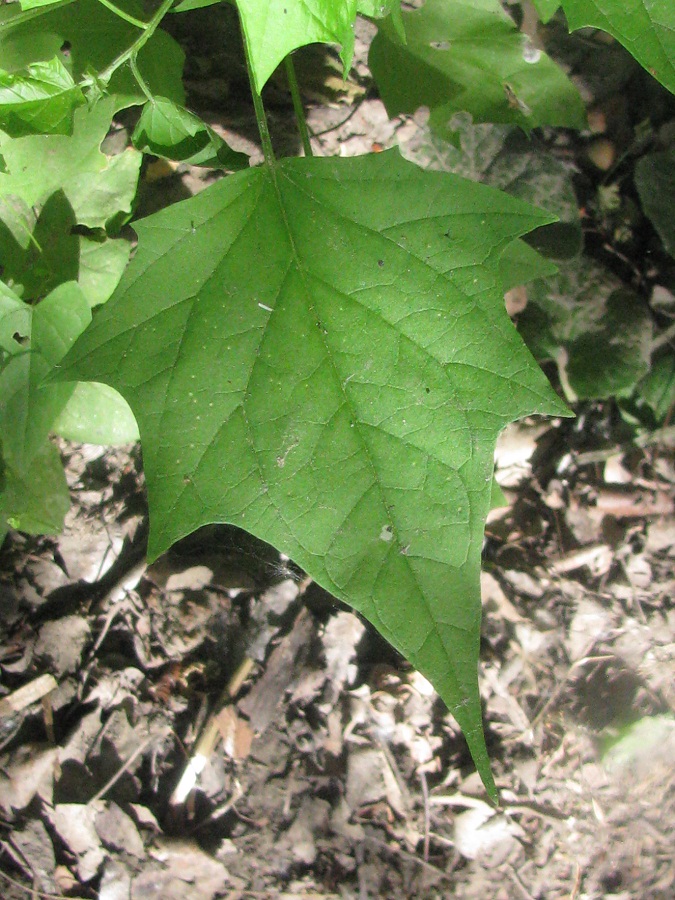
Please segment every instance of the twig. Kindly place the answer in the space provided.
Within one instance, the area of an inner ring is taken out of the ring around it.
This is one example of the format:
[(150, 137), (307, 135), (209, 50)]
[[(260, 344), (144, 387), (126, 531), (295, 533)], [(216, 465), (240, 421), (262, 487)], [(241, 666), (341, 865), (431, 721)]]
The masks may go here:
[(397, 844), (392, 846), (385, 841), (370, 835), (364, 835), (365, 842), (372, 844), (383, 850), (387, 851), (393, 855), (397, 855), (413, 863), (436, 876), (440, 880), (451, 881), (451, 875), (432, 864), (423, 860), (418, 856), (405, 850)]
[(233, 793), (227, 800), (218, 806), (211, 812), (200, 822), (191, 829), (191, 833), (193, 834), (203, 828), (208, 824), (220, 818), (231, 810), (244, 794), (244, 792), (238, 780), (236, 780)]
[(154, 735), (150, 735), (127, 759), (116, 773), (109, 780), (88, 802), (90, 805), (103, 798), (108, 791), (130, 767), (133, 763), (148, 747), (154, 740)]
[[(20, 882), (11, 877), (0, 868), (0, 876), (13, 886), (18, 889), (26, 892), (29, 896), (41, 898), (45, 900), (65, 900), (65, 895), (45, 892), (36, 889), (32, 887), (28, 887)], [(75, 897), (71, 897), (67, 900), (85, 900), (85, 898)]]
[(334, 125), (317, 132), (314, 131), (308, 126), (311, 137), (318, 138), (324, 135), (340, 128), (349, 122), (358, 110), (366, 98), (366, 94), (360, 99), (353, 104), (353, 107), (347, 116), (339, 122)]
[(423, 855), (424, 861), (428, 863), (429, 857), (430, 823), (430, 811), (428, 786), (425, 772), (420, 769), (418, 773), (422, 788), (422, 792), (424, 804), (424, 832)]
[(54, 676), (46, 674), (34, 679), (0, 700), (0, 717), (7, 716), (20, 712), (37, 702), (41, 700), (58, 686)]
[(506, 873), (511, 879), (526, 900), (536, 900), (524, 885), (513, 867), (508, 865), (504, 867)]
[(655, 337), (651, 345), (651, 350), (652, 354), (666, 344), (672, 344), (675, 339), (675, 323), (673, 323), (664, 331)]
[(169, 802), (173, 806), (184, 803), (190, 792), (195, 787), (198, 778), (221, 737), (220, 725), (218, 721), (218, 716), (223, 709), (236, 695), (249, 674), (255, 663), (248, 655), (242, 662), (233, 675), (222, 693), (216, 705), (215, 710), (208, 719), (205, 726), (201, 732), (181, 777), (172, 794)]

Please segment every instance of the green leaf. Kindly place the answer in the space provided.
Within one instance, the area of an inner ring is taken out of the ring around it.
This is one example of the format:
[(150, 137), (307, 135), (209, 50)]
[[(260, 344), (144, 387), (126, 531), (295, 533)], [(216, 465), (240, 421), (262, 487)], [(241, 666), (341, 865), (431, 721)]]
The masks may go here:
[(59, 4), (63, 4), (63, 0), (20, 0), (21, 9), (25, 11), (38, 8), (42, 8), (53, 5)]
[(22, 198), (9, 194), (0, 195), (0, 254), (2, 255), (3, 265), (6, 265), (6, 256), (9, 251), (7, 242), (12, 242), (18, 247), (25, 250), (30, 242), (32, 232), (35, 226), (36, 218), (35, 212)]
[(27, 301), (37, 301), (44, 297), (60, 284), (77, 278), (78, 268), (79, 238), (72, 232), (76, 222), (71, 205), (62, 191), (57, 191), (49, 197), (39, 214), (33, 231), (32, 240), (25, 252), (11, 254), (5, 265), (3, 276), (12, 283), (13, 288), (19, 292), (19, 284), (22, 298)]
[(65, 406), (52, 425), (52, 431), (69, 440), (103, 445), (114, 446), (133, 442), (139, 440), (138, 427), (130, 408), (121, 395), (107, 385), (93, 382), (79, 382)]
[(109, 97), (92, 108), (86, 106), (75, 110), (73, 133), (71, 137), (56, 135), (36, 135), (14, 140), (0, 133), (0, 151), (6, 159), (8, 171), (0, 174), (0, 196), (14, 195), (29, 207), (42, 205), (56, 191), (62, 190), (71, 205), (77, 223), (93, 228), (102, 227), (119, 211), (130, 212), (135, 192), (142, 156), (132, 148), (115, 157), (107, 157), (99, 148), (108, 131), (114, 110), (114, 101)]
[(650, 430), (663, 426), (672, 419), (672, 414), (675, 403), (675, 353), (670, 346), (662, 350), (652, 361), (651, 369), (647, 374), (638, 384), (634, 395), (627, 406), (629, 413), (635, 413), (634, 417), (643, 422)]
[(615, 37), (634, 57), (646, 69), (669, 90), (675, 93), (675, 3), (671, 0), (632, 0), (628, 4), (622, 0), (561, 0), (571, 31), (588, 26), (602, 29)]
[(675, 218), (672, 213), (675, 203), (675, 147), (668, 150), (647, 154), (638, 161), (635, 167), (635, 183), (644, 212), (651, 221), (660, 237), (668, 253), (675, 258)]
[(536, 359), (555, 359), (571, 399), (598, 399), (629, 396), (638, 381), (649, 371), (652, 330), (651, 319), (646, 305), (639, 296), (628, 290), (605, 269), (582, 257), (570, 262), (560, 263), (558, 274), (540, 282), (536, 282), (528, 287), (528, 306), (519, 316), (518, 328)]
[[(12, 5), (0, 7), (0, 58), (7, 71), (15, 71), (37, 61), (51, 59), (60, 54), (64, 43), (68, 44), (68, 64), (76, 82), (89, 71), (101, 72), (136, 40), (140, 29), (120, 18), (96, 0), (77, 0), (77, 2), (44, 10), (41, 15), (28, 18)], [(169, 98), (180, 104), (186, 99), (181, 79), (184, 55), (178, 44), (159, 28), (140, 51), (137, 60), (140, 72), (153, 93)], [(126, 64), (116, 72), (107, 88), (114, 99), (114, 111), (146, 101), (146, 97)], [(137, 19), (147, 20), (142, 4), (134, 0), (115, 0), (116, 5)]]
[(553, 16), (560, 6), (560, 0), (533, 0), (534, 5), (536, 8), (541, 19), (544, 23), (548, 22)]
[(131, 243), (123, 239), (104, 239), (100, 241), (82, 237), (80, 241), (78, 282), (92, 308), (107, 301), (119, 282), (128, 263), (131, 251)]
[(444, 0), (428, 0), (422, 8), (402, 15), (408, 43), (404, 46), (389, 19), (382, 22), (370, 50), (369, 63), (389, 115), (415, 112), (421, 105), (430, 108), (430, 126), (442, 137), (452, 140), (451, 118), (457, 111), (469, 111), (476, 122), (514, 123), (527, 131), (542, 125), (582, 128), (586, 122), (583, 104), (576, 89), (559, 68), (541, 51), (531, 46), (496, 0), (457, 0), (451, 4)]
[(406, 39), (405, 30), (401, 12), (401, 0), (357, 0), (357, 10), (361, 15), (375, 19), (378, 19), (390, 16), (392, 24), (401, 41), (405, 43)]
[(210, 6), (222, 2), (222, 0), (181, 0), (183, 1), (178, 3), (169, 11), (172, 13), (185, 12)]
[(74, 109), (85, 102), (84, 96), (59, 58), (48, 61), (35, 63), (19, 73), (11, 73), (0, 70), (0, 127), (13, 137), (42, 133), (71, 134), (72, 130)]
[(161, 157), (201, 166), (220, 167), (231, 170), (247, 168), (249, 164), (248, 156), (231, 149), (223, 139), (198, 116), (164, 98), (156, 97), (144, 106), (140, 118), (132, 136), (132, 141), (137, 149)]
[(298, 48), (314, 42), (341, 44), (340, 54), (346, 72), (351, 65), (354, 43), (353, 27), (357, 10), (357, 0), (236, 0), (240, 15), (244, 34), (249, 50), (254, 81), (258, 93), (277, 67), (289, 53)]
[(138, 223), (139, 247), (118, 291), (99, 313), (64, 363), (63, 376), (109, 383), (127, 399), (140, 426), (151, 512), (150, 557), (206, 522), (234, 522), (288, 554), (326, 588), (358, 609), (431, 679), (461, 725), (484, 781), (495, 795), (482, 733), (477, 668), (480, 621), (479, 571), (484, 522), (490, 503), (494, 445), (499, 431), (510, 420), (532, 412), (566, 414), (519, 338), (504, 310), (499, 271), (500, 252), (519, 235), (551, 217), (512, 198), (454, 176), (422, 171), (392, 151), (367, 157), (293, 159), (229, 176), (200, 194)]
[(4, 364), (6, 355), (12, 356), (21, 352), (25, 344), (30, 340), (31, 324), (31, 308), (26, 304), (4, 283), (0, 281), (0, 347), (3, 352), (0, 356), (0, 360)]
[(558, 271), (556, 265), (544, 257), (522, 240), (517, 240), (508, 246), (504, 251), (500, 260), (500, 274), (503, 292), (505, 292), (519, 285), (525, 284), (531, 281), (553, 275)]
[(31, 534), (57, 534), (62, 530), (65, 517), (70, 505), (69, 491), (59, 453), (46, 439), (33, 457), (29, 466), (17, 472), (12, 466), (4, 465), (0, 490), (0, 542), (8, 526)]
[(545, 208), (557, 216), (559, 220), (540, 229), (526, 239), (542, 253), (555, 259), (566, 259), (578, 256), (582, 245), (582, 236), (577, 198), (572, 180), (572, 169), (555, 156), (527, 139), (520, 130), (510, 126), (486, 124), (474, 125), (467, 113), (461, 113), (452, 118), (450, 127), (460, 140), (458, 148), (437, 137), (428, 130), (420, 130), (412, 142), (402, 148), (403, 155), (420, 166), (440, 171), (451, 171), (469, 178), (482, 181), (538, 206)]
[(76, 282), (69, 282), (58, 287), (43, 301), (36, 306), (30, 306), (11, 296), (5, 289), (0, 297), (0, 328), (6, 336), (14, 321), (23, 316), (23, 324), (17, 331), (21, 338), (17, 348), (5, 361), (0, 372), (0, 431), (5, 461), (21, 477), (27, 472), (33, 458), (43, 445), (54, 420), (64, 407), (73, 391), (73, 385), (42, 383), (51, 370), (56, 366), (91, 319), (89, 305)]

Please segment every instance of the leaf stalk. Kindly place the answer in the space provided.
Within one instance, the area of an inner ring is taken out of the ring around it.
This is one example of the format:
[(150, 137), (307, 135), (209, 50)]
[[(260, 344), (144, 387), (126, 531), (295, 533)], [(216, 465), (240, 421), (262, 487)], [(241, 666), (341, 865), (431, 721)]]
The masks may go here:
[(265, 162), (272, 167), (276, 161), (270, 134), (267, 118), (260, 93), (258, 92), (253, 74), (253, 66), (248, 42), (243, 23), (240, 15), (240, 25), (245, 55), (246, 65), (254, 108), (258, 130), (260, 136)]
[(98, 80), (105, 84), (120, 67), (133, 58), (135, 60), (139, 52), (155, 32), (161, 21), (168, 12), (173, 4), (174, 0), (164, 0), (155, 13), (150, 21), (142, 26), (143, 30), (139, 36), (130, 47), (121, 54), (105, 69), (98, 75)]
[(144, 30), (148, 27), (148, 23), (140, 20), (132, 16), (119, 8), (108, 0), (100, 0), (98, 1), (110, 11), (130, 24), (134, 25), (134, 26)]
[(285, 59), (285, 64), (286, 74), (290, 90), (296, 121), (300, 135), (305, 156), (308, 157), (313, 157), (313, 151), (311, 146), (310, 137), (299, 88), (291, 53)]
[(146, 98), (149, 102), (153, 103), (153, 96), (147, 84), (141, 74), (137, 64), (136, 54), (133, 54), (129, 59), (129, 64), (134, 77)]

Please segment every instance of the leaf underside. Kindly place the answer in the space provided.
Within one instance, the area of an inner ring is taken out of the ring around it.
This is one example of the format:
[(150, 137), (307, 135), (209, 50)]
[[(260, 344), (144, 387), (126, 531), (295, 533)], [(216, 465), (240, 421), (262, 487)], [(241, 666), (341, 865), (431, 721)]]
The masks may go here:
[(421, 171), (392, 152), (351, 159), (293, 159), (230, 176), (191, 199), (138, 223), (138, 251), (118, 290), (66, 358), (62, 378), (92, 379), (113, 385), (128, 401), (140, 426), (151, 513), (150, 557), (155, 557), (182, 536), (209, 522), (235, 523), (287, 553), (319, 583), (362, 613), (430, 679), (461, 725), (480, 773), (494, 795), (482, 730), (477, 674), (480, 615), (479, 566), (485, 516), (489, 507), (494, 444), (505, 423), (529, 413), (566, 414), (505, 314), (499, 277), (499, 256), (516, 237), (552, 218), (520, 201), (452, 175)]

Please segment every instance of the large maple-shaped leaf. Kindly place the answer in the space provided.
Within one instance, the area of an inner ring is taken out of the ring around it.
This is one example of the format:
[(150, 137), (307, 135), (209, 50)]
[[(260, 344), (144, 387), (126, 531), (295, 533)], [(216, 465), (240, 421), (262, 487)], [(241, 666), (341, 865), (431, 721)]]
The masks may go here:
[(483, 778), (493, 790), (482, 732), (477, 673), (480, 614), (479, 571), (484, 521), (489, 505), (495, 439), (506, 422), (528, 413), (565, 413), (506, 315), (500, 290), (499, 255), (516, 237), (551, 218), (521, 201), (452, 175), (422, 171), (393, 152), (352, 159), (294, 159), (231, 176), (197, 196), (138, 223), (139, 249), (119, 288), (66, 358), (63, 377), (105, 381), (126, 396), (140, 425), (151, 512), (150, 557), (206, 522), (236, 523), (290, 555), (322, 585), (360, 611), (434, 683), (462, 727)]

